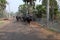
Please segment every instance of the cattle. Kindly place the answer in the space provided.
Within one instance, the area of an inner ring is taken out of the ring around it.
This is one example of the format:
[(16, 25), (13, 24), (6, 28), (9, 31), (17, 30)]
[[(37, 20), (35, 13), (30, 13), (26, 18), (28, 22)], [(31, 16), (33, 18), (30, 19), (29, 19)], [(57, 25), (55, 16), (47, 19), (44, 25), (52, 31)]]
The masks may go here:
[(22, 17), (24, 22), (26, 22), (30, 24), (31, 20), (32, 22), (32, 17), (30, 15), (26, 15)]
[(20, 20), (24, 22), (27, 22), (29, 25), (30, 23), (33, 19), (33, 17), (32, 16), (28, 14), (28, 15), (16, 16), (16, 20), (19, 21)]
[(16, 20), (18, 21), (22, 19), (21, 18), (20, 16), (16, 16)]
[(17, 15), (16, 18), (17, 22), (19, 20)]

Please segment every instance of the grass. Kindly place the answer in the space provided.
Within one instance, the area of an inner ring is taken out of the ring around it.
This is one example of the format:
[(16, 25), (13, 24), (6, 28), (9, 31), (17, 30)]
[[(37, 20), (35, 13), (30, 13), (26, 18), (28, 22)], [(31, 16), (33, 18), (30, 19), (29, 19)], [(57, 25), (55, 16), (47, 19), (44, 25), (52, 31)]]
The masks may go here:
[(4, 23), (3, 21), (0, 21), (0, 25)]
[(58, 32), (57, 31), (53, 29), (49, 29), (48, 31), (54, 32)]
[(55, 29), (51, 28), (48, 28), (45, 30), (57, 33), (60, 33), (60, 32)]

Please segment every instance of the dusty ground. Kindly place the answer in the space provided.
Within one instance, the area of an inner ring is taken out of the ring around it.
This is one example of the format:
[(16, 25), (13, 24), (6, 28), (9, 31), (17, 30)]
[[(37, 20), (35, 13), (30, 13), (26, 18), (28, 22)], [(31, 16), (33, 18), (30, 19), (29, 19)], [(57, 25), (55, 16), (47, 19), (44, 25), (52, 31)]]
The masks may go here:
[(7, 20), (3, 20), (1, 21), (0, 22), (0, 28), (1, 28), (10, 23), (12, 21)]
[(60, 34), (58, 33), (49, 31), (41, 27), (38, 23), (34, 22), (30, 22), (32, 23), (29, 25), (22, 22), (19, 22), (14, 21), (10, 22), (7, 24), (3, 26), (0, 26), (1, 27), (0, 30), (0, 40), (60, 40)]

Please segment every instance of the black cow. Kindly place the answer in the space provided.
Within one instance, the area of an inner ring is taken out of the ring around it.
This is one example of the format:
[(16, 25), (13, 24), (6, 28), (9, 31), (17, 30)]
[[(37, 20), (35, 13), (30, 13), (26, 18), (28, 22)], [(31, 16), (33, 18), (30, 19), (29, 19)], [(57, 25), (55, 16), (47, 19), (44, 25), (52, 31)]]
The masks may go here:
[(20, 16), (16, 16), (16, 20), (18, 21), (22, 19), (21, 18)]
[(30, 24), (31, 20), (32, 21), (31, 17), (27, 17), (26, 19), (29, 24)]
[(26, 22), (30, 24), (31, 20), (32, 22), (32, 17), (28, 15), (26, 16), (24, 16), (22, 17), (24, 22)]
[(16, 15), (16, 20), (19, 21), (18, 15), (17, 17)]

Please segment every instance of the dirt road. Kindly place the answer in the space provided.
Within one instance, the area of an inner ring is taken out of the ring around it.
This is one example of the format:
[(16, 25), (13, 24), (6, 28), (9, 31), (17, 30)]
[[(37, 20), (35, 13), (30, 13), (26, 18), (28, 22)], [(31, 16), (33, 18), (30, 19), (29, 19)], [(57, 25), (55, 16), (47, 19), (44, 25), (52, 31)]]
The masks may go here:
[(24, 22), (20, 22), (12, 21), (12, 22), (8, 24), (1, 28), (0, 29), (0, 40), (60, 40), (60, 34), (58, 34), (54, 32), (49, 31), (43, 28), (40, 27), (42, 26), (40, 26), (36, 23), (33, 22), (32, 21), (30, 25), (25, 24)]

